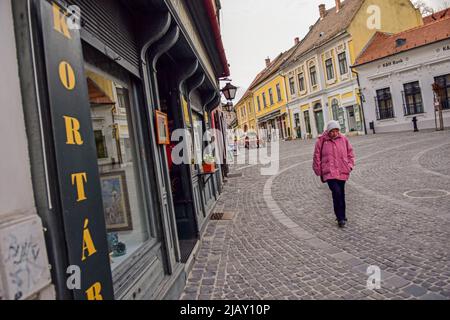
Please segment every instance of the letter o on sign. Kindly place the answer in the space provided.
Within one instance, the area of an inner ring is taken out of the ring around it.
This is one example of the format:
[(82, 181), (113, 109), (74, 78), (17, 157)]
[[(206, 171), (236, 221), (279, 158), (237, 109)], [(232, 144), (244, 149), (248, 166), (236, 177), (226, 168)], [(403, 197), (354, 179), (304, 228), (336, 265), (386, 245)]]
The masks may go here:
[(60, 80), (64, 87), (69, 90), (73, 90), (74, 89), (76, 84), (75, 75), (74, 71), (70, 64), (64, 61), (60, 63), (59, 68), (59, 72)]

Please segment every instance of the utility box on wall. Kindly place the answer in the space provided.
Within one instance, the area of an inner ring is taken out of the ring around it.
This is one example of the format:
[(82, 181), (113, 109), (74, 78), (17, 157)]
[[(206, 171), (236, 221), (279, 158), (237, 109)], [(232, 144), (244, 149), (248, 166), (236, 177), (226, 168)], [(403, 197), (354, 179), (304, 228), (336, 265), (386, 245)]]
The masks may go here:
[(32, 296), (51, 284), (51, 277), (48, 263), (47, 262), (47, 253), (44, 238), (42, 224), (38, 216), (30, 216), (24, 218), (0, 222), (0, 300), (21, 300), (32, 298)]

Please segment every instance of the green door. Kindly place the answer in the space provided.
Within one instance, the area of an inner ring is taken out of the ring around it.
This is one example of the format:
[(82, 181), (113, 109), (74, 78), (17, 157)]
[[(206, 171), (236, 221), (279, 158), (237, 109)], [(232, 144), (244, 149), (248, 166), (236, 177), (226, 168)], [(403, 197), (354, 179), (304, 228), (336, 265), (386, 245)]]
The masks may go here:
[(324, 129), (324, 122), (323, 115), (323, 111), (316, 111), (315, 113), (315, 117), (317, 129), (319, 135), (323, 133)]

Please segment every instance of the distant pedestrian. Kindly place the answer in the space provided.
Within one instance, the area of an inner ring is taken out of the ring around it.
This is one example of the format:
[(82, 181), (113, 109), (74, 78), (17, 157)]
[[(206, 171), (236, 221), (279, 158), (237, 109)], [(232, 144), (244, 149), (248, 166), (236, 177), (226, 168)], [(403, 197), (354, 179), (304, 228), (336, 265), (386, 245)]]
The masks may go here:
[(318, 139), (315, 148), (313, 159), (313, 169), (316, 175), (321, 177), (322, 183), (327, 183), (332, 193), (335, 214), (340, 228), (345, 227), (347, 221), (346, 212), (345, 186), (355, 165), (355, 157), (352, 146), (346, 137), (340, 133), (340, 124), (336, 121), (330, 121), (327, 125), (327, 129)]

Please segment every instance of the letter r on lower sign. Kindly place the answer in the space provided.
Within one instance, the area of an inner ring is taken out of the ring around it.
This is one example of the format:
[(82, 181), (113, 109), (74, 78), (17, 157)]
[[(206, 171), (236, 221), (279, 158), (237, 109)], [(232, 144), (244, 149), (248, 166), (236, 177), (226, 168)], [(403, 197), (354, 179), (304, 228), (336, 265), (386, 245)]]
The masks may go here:
[(86, 289), (87, 299), (90, 300), (103, 300), (103, 298), (101, 294), (101, 291), (102, 287), (100, 282), (97, 282), (87, 290)]
[(66, 143), (69, 145), (83, 145), (83, 141), (80, 132), (79, 133), (80, 127), (80, 123), (77, 119), (72, 117), (64, 116), (66, 129), (67, 141)]

